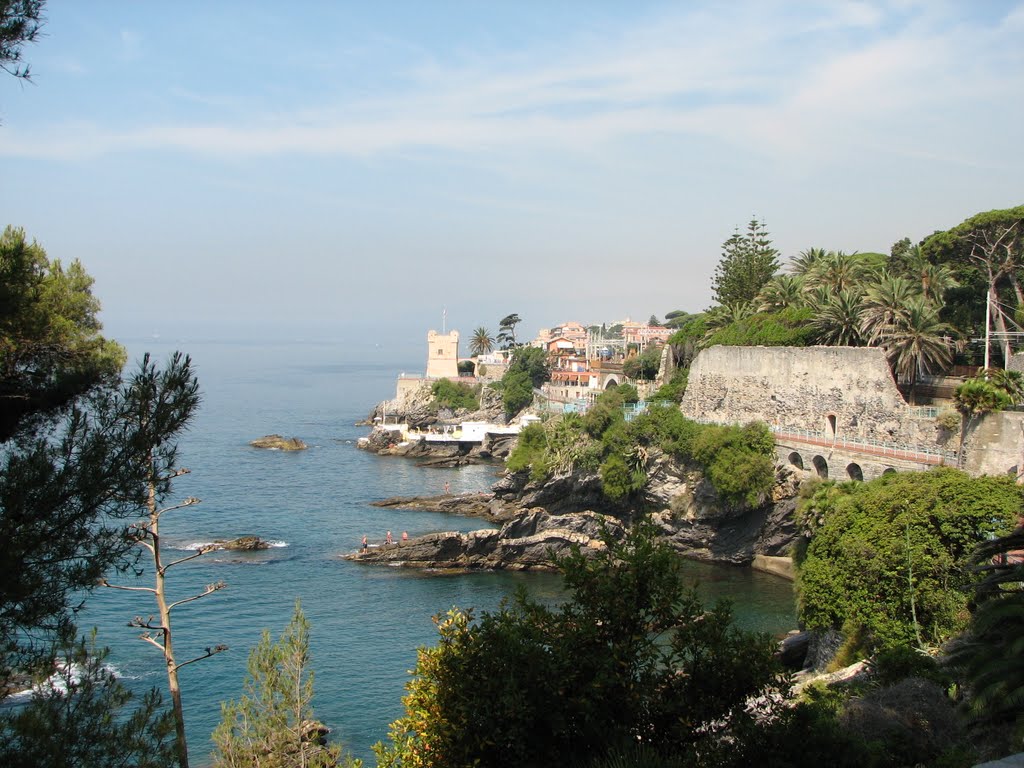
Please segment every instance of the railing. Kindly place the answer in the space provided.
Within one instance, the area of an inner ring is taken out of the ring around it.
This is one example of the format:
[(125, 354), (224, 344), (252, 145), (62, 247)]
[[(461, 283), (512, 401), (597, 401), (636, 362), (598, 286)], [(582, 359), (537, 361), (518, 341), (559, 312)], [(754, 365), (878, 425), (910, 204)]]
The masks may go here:
[(902, 459), (921, 463), (938, 465), (947, 463), (955, 466), (957, 462), (957, 452), (948, 450), (894, 443), (869, 439), (851, 440), (834, 437), (822, 432), (791, 427), (769, 426), (773, 433), (778, 437), (831, 448)]
[[(776, 437), (836, 449), (906, 460), (924, 464), (957, 466), (958, 456), (956, 451), (917, 446), (869, 439), (852, 440), (835, 437), (824, 432), (786, 426), (767, 425)], [(725, 422), (699, 417), (688, 417), (690, 420), (705, 424), (724, 424)]]

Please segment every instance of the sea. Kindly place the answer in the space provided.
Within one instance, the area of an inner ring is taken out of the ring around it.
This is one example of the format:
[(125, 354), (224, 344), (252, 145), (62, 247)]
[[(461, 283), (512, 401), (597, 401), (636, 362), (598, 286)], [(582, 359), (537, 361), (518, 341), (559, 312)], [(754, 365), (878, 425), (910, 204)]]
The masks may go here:
[[(563, 593), (557, 573), (448, 573), (354, 563), (341, 558), (359, 547), (362, 536), (381, 543), (389, 529), (395, 537), (447, 530), (469, 531), (488, 525), (480, 519), (426, 512), (376, 508), (371, 502), (389, 497), (488, 490), (501, 466), (481, 465), (447, 469), (421, 467), (409, 459), (372, 455), (355, 447), (368, 428), (356, 426), (378, 401), (393, 397), (397, 374), (421, 369), (426, 360), (354, 360), (344, 345), (312, 343), (167, 342), (158, 339), (127, 343), (133, 362), (149, 351), (161, 364), (176, 349), (191, 355), (201, 384), (202, 404), (189, 430), (179, 438), (180, 464), (191, 472), (176, 480), (172, 500), (196, 496), (202, 503), (167, 513), (161, 524), (167, 560), (185, 556), (202, 543), (252, 534), (274, 543), (270, 549), (251, 553), (216, 551), (168, 570), (169, 598), (181, 600), (220, 580), (228, 587), (173, 611), (174, 642), (179, 662), (202, 655), (208, 647), (225, 644), (230, 650), (181, 669), (180, 675), (192, 763), (207, 766), (212, 748), (211, 733), (220, 720), (221, 703), (242, 695), (248, 655), (266, 629), (276, 638), (286, 627), (298, 600), (310, 624), (315, 713), (347, 751), (373, 765), (371, 745), (387, 737), (388, 724), (402, 714), (402, 698), (419, 647), (437, 642), (433, 617), (453, 607), (493, 610), (520, 586), (539, 600), (559, 601)], [(100, 589), (89, 596), (78, 618), (81, 628), (97, 627), (99, 643), (111, 647), (110, 663), (127, 685), (140, 694), (154, 685), (167, 691), (160, 651), (142, 640), (127, 622), (156, 613), (150, 594)], [(781, 635), (795, 626), (792, 585), (783, 579), (742, 568), (693, 563), (686, 570), (706, 601), (729, 598), (740, 626)], [(253, 449), (248, 442), (271, 432), (301, 438), (310, 448), (297, 452)], [(151, 567), (140, 578), (122, 577), (122, 585), (152, 584)]]

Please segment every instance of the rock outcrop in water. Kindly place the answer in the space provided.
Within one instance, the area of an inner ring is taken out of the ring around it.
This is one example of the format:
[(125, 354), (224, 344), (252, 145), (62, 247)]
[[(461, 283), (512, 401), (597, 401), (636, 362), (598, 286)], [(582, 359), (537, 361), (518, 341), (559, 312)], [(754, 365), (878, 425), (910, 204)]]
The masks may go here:
[(494, 423), (505, 423), (504, 409), (501, 392), (484, 386), (480, 393), (480, 408), (474, 411), (467, 409), (446, 409), (437, 407), (431, 389), (431, 382), (425, 382), (415, 389), (404, 391), (396, 398), (378, 403), (363, 422), (358, 425), (371, 426), (383, 423), (386, 418), (388, 424), (405, 423), (412, 428), (422, 428), (437, 424), (456, 424), (463, 421), (484, 421)]
[[(409, 542), (353, 558), (369, 562), (397, 562), (443, 567), (510, 568), (516, 561), (517, 546), (506, 546), (501, 538), (519, 538), (516, 527), (507, 528), (509, 521), (535, 520), (539, 530), (577, 530), (568, 521), (577, 516), (589, 521), (600, 519), (622, 526), (634, 516), (631, 508), (609, 501), (603, 494), (598, 473), (580, 471), (553, 475), (541, 482), (531, 481), (527, 471), (507, 474), (494, 484), (492, 492), (424, 497), (398, 497), (375, 503), (379, 506), (467, 515), (505, 523), (505, 535), (489, 529), (468, 534), (449, 532), (415, 538), (416, 550), (401, 551)], [(653, 451), (643, 504), (673, 549), (688, 557), (713, 562), (748, 565), (758, 556), (785, 557), (797, 534), (793, 513), (799, 477), (790, 467), (778, 465), (771, 499), (758, 507), (725, 505), (699, 469), (684, 465), (667, 456)], [(536, 567), (537, 548), (524, 550), (521, 567)]]
[(377, 426), (366, 436), (357, 440), (357, 447), (380, 455), (410, 458), (418, 461), (422, 466), (453, 467), (505, 459), (515, 444), (518, 435), (486, 434), (482, 443), (432, 442), (425, 435), (404, 441), (400, 430)]
[(219, 540), (214, 542), (212, 548), (216, 549), (236, 551), (258, 551), (270, 548), (270, 543), (255, 535), (246, 535), (227, 541)]
[(584, 552), (601, 550), (606, 546), (601, 538), (602, 529), (619, 536), (624, 532), (623, 524), (615, 518), (588, 511), (564, 515), (552, 515), (541, 508), (521, 513), (498, 529), (485, 529), (467, 533), (451, 532), (435, 533), (350, 554), (345, 558), (359, 562), (441, 569), (547, 570), (553, 568), (552, 556), (564, 554), (575, 544)]
[(287, 451), (305, 450), (309, 447), (303, 441), (296, 437), (286, 438), (277, 434), (273, 434), (258, 438), (250, 442), (251, 447)]

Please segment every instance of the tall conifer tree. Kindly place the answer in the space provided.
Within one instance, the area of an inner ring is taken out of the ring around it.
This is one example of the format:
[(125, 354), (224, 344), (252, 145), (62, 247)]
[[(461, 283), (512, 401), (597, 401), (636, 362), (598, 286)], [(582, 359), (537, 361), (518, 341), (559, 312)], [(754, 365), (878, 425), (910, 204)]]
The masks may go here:
[(731, 237), (723, 243), (721, 260), (716, 268), (712, 283), (715, 300), (722, 306), (748, 302), (754, 299), (779, 268), (778, 252), (773, 246), (763, 223), (754, 218), (750, 221), (745, 232), (741, 233), (737, 227)]

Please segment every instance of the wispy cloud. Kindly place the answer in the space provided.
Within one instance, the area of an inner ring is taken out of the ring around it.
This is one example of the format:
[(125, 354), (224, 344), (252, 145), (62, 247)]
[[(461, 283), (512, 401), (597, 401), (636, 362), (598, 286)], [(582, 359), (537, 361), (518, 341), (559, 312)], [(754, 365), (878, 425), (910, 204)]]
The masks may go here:
[[(421, 148), (471, 152), (510, 146), (536, 146), (572, 150), (592, 148), (623, 137), (656, 134), (704, 136), (769, 152), (800, 153), (887, 142), (893, 151), (922, 151), (923, 136), (911, 141), (913, 123), (963, 119), (962, 110), (991, 109), (989, 93), (1024, 94), (1024, 68), (1018, 45), (1024, 14), (1019, 8), (999, 23), (959, 20), (930, 12), (930, 5), (853, 2), (791, 10), (772, 4), (700, 8), (632, 28), (574, 40), (559, 49), (512, 51), (499, 56), (465, 56), (455, 63), (424, 59), (398, 77), (405, 85), (375, 98), (307, 108), (287, 115), (254, 112), (241, 119), (237, 103), (223, 119), (114, 126), (82, 121), (38, 127), (30, 133), (6, 128), (0, 136), (0, 154), (10, 156), (74, 157), (144, 150), (165, 150), (222, 155), (369, 155)], [(190, 91), (176, 94), (182, 100), (216, 106), (220, 97)], [(125, 52), (140, 53), (140, 36), (126, 30), (121, 34)]]

